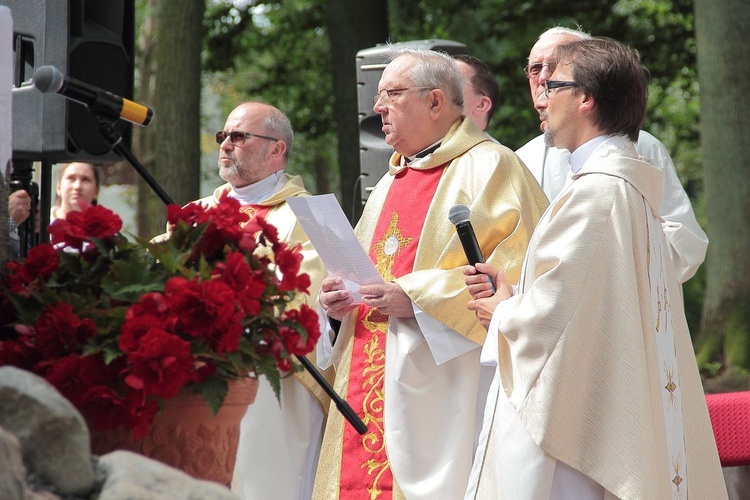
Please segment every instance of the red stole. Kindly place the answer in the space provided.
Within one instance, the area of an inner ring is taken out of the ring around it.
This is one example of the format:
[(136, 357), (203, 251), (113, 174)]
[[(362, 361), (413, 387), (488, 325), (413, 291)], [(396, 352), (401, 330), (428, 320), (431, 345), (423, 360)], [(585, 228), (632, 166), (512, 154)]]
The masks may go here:
[[(385, 343), (389, 317), (362, 303), (358, 308), (358, 319), (355, 329), (347, 392), (347, 401), (368, 426), (368, 432), (362, 437), (349, 425), (344, 425), (340, 487), (340, 500), (381, 499), (392, 497), (393, 480), (384, 440), (384, 409)], [(426, 170), (404, 169), (396, 175), (387, 195), (373, 234), (369, 255), (385, 282), (412, 272), (416, 253), (425, 218), (443, 171), (442, 167)]]
[(274, 207), (270, 206), (263, 206), (256, 204), (249, 204), (247, 205), (242, 205), (240, 208), (240, 212), (246, 213), (249, 217), (248, 221), (243, 224), (243, 227), (252, 220), (257, 217), (264, 221), (270, 211)]

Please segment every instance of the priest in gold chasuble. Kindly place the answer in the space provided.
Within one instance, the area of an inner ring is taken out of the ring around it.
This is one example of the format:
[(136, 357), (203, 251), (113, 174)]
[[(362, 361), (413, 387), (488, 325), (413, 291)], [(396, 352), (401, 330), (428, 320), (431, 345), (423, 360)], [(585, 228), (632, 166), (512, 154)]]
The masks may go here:
[[(320, 296), (322, 337), (318, 347), (318, 363), (336, 368), (335, 388), (368, 426), (368, 432), (360, 437), (333, 407), (329, 413), (313, 499), (409, 499), (462, 498), (468, 482), (490, 372), (483, 375), (478, 353), (487, 333), (465, 306), (470, 297), (463, 283), (462, 267), (468, 262), (448, 213), (453, 204), (465, 204), (471, 211), (471, 221), (485, 259), (505, 270), (511, 279), (518, 279), (522, 258), (536, 223), (548, 202), (530, 173), (509, 149), (490, 140), (471, 120), (461, 117), (462, 81), (456, 62), (439, 52), (408, 49), (395, 52), (381, 79), (374, 109), (381, 115), (387, 143), (395, 148), (388, 171), (371, 194), (355, 232), (386, 283), (362, 287), (363, 302), (355, 303), (338, 278), (324, 278)], [(338, 330), (330, 326), (341, 320)]]

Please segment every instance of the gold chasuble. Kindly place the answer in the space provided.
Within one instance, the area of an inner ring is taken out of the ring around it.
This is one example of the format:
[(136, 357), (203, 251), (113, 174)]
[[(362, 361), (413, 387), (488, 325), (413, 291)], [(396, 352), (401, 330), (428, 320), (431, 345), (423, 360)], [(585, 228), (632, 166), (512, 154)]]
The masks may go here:
[[(368, 432), (362, 437), (349, 425), (344, 430), (340, 499), (391, 498), (393, 479), (385, 449), (383, 422), (384, 399), (383, 388), (385, 369), (385, 339), (389, 318), (374, 308), (360, 304), (357, 313), (349, 381), (349, 403), (368, 426)], [(412, 272), (417, 247), (427, 209), (432, 200), (443, 169), (439, 167), (428, 170), (416, 170), (407, 168), (398, 173), (389, 191), (374, 233), (369, 255), (384, 280), (389, 281)], [(409, 195), (414, 192), (421, 194), (417, 199)]]
[(336, 367), (335, 389), (369, 425), (366, 436), (357, 435), (334, 406), (329, 411), (313, 493), (315, 500), (362, 499), (392, 499), (426, 500), (463, 498), (468, 482), (487, 389), (479, 356), (487, 332), (466, 305), (471, 298), (464, 283), (463, 268), (468, 262), (448, 213), (453, 204), (464, 204), (470, 209), (472, 225), (485, 260), (503, 271), (515, 284), (531, 234), (548, 201), (531, 174), (511, 150), (490, 140), (470, 119), (456, 120), (435, 151), (404, 166), (400, 153), (393, 153), (387, 171), (370, 195), (354, 232), (385, 280), (395, 282), (412, 302), (414, 318), (385, 317), (361, 305), (344, 316), (334, 342), (330, 331), (322, 335), (316, 356), (321, 367)]

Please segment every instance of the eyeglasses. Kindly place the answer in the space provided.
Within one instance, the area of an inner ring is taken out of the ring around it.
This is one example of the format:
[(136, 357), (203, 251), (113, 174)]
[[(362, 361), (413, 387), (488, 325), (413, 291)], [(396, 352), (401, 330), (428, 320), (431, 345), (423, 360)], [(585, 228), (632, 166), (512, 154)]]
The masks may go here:
[(572, 81), (556, 81), (550, 80), (545, 83), (545, 88), (544, 92), (545, 97), (550, 97), (551, 91), (555, 89), (569, 87), (573, 87), (577, 86), (577, 83)]
[(217, 144), (221, 145), (226, 139), (228, 136), (233, 145), (243, 145), (249, 137), (255, 137), (272, 141), (278, 141), (279, 139), (267, 136), (257, 134), (238, 131), (226, 132), (228, 131), (218, 131), (215, 136)]
[(433, 88), (424, 86), (419, 87), (406, 88), (386, 89), (382, 89), (372, 97), (372, 101), (375, 106), (379, 100), (383, 106), (387, 107), (391, 105), (403, 92), (410, 90), (423, 89), (427, 89), (434, 90)]
[(524, 67), (524, 71), (528, 78), (538, 78), (544, 67), (547, 67), (552, 74), (555, 70), (558, 62), (548, 62), (542, 63), (536, 63), (530, 64)]

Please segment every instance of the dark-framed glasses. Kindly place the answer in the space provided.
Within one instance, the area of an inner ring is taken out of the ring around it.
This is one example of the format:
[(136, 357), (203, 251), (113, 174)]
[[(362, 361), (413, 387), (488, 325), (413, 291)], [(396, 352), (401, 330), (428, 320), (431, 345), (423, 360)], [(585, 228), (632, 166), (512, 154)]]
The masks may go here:
[(552, 90), (560, 88), (573, 87), (577, 86), (577, 83), (572, 81), (556, 81), (550, 80), (545, 83), (545, 88), (544, 93), (545, 97), (549, 97)]
[(389, 89), (382, 89), (377, 93), (373, 95), (372, 100), (374, 105), (380, 101), (383, 106), (387, 107), (393, 102), (398, 99), (401, 94), (409, 90), (423, 89), (427, 89), (434, 90), (433, 88), (424, 86), (418, 87), (412, 87)]
[(540, 62), (529, 64), (523, 68), (527, 78), (537, 78), (545, 67), (549, 68), (550, 73), (552, 73), (556, 70), (557, 63), (553, 61), (554, 62)]
[(278, 139), (268, 136), (245, 132), (239, 131), (234, 131), (230, 132), (224, 131), (218, 131), (215, 136), (217, 144), (221, 145), (226, 139), (228, 136), (233, 145), (243, 145), (249, 137), (255, 137), (272, 141), (278, 141)]

